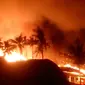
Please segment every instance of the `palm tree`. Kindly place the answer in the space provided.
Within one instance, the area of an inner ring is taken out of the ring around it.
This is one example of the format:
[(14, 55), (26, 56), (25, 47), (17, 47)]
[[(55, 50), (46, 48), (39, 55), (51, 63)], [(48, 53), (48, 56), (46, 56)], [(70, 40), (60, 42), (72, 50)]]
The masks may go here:
[(18, 37), (15, 37), (15, 39), (10, 39), (10, 42), (17, 48), (18, 46), (20, 53), (21, 54), (22, 54), (22, 50), (24, 47), (25, 38), (24, 35), (23, 37), (21, 33)]
[(29, 39), (28, 44), (28, 46), (29, 44), (32, 49), (32, 60), (33, 58), (33, 50), (34, 42), (34, 38), (31, 36)]
[[(69, 45), (68, 50), (70, 54), (74, 56), (76, 61), (75, 62), (79, 67), (79, 71), (80, 69), (80, 64), (81, 66), (84, 62), (85, 55), (84, 48), (84, 43), (81, 42), (79, 38), (77, 38), (73, 44)], [(81, 85), (81, 74), (80, 76), (80, 85)]]
[(33, 53), (34, 55), (33, 46), (36, 45), (38, 42), (39, 41), (35, 39), (34, 35), (33, 35), (29, 37), (28, 42), (28, 46), (29, 44), (32, 49), (32, 60), (34, 58)]
[(1, 51), (3, 47), (3, 42), (1, 38), (0, 40), (0, 47)]
[(2, 48), (4, 55), (5, 58), (6, 53), (9, 54), (11, 54), (12, 50), (16, 49), (15, 48), (15, 46), (10, 44), (9, 40), (5, 41), (3, 41), (3, 47)]
[(35, 45), (37, 45), (36, 51), (35, 51), (37, 54), (37, 56), (40, 52), (42, 56), (42, 60), (44, 57), (44, 53), (43, 55), (44, 50), (46, 50), (49, 45), (46, 40), (45, 37), (43, 30), (38, 26), (37, 25), (37, 29), (34, 29), (34, 33), (36, 33), (32, 35), (34, 38), (36, 42)]
[(30, 36), (28, 39), (25, 35), (23, 38), (24, 44), (23, 42), (24, 46), (30, 46), (32, 49), (32, 60), (33, 58), (33, 47), (36, 43), (36, 39), (35, 41), (34, 36)]
[(33, 46), (37, 44), (37, 41), (33, 35), (28, 38), (25, 36), (24, 37), (24, 45), (26, 46), (30, 46), (32, 49), (32, 60), (33, 58), (33, 53), (34, 55), (33, 50)]
[(6, 52), (8, 54), (12, 53), (11, 52), (14, 48), (14, 46), (10, 45), (9, 41), (8, 40), (6, 41), (2, 41), (2, 39), (0, 39), (0, 49), (2, 50), (3, 54), (4, 55), (0, 55), (1, 56), (2, 56), (0, 60), (0, 63), (3, 62), (4, 58), (6, 56)]
[[(2, 52), (3, 50), (3, 42), (1, 38), (0, 39), (0, 48)], [(0, 55), (0, 56), (4, 56), (2, 55)]]

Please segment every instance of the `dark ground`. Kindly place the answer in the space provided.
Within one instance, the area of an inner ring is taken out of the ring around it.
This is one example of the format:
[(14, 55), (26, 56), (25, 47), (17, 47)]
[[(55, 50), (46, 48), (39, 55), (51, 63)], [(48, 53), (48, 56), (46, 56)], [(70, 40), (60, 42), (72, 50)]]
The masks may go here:
[(22, 62), (12, 63), (8, 63), (2, 60), (0, 62), (0, 85), (69, 85), (69, 82), (67, 81), (65, 76), (62, 72), (57, 66), (56, 64), (51, 61), (46, 59), (47, 60), (29, 60), (25, 62), (24, 61)]

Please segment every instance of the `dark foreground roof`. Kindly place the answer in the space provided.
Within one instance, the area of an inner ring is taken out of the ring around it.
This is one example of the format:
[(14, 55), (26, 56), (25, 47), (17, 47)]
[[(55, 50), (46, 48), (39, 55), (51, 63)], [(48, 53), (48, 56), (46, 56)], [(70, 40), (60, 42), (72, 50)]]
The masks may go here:
[(56, 64), (51, 61), (46, 59), (47, 60), (29, 60), (25, 62), (10, 63), (2, 62), (1, 61), (0, 68), (0, 85), (69, 85), (69, 83), (66, 79), (66, 78), (62, 72), (58, 67)]

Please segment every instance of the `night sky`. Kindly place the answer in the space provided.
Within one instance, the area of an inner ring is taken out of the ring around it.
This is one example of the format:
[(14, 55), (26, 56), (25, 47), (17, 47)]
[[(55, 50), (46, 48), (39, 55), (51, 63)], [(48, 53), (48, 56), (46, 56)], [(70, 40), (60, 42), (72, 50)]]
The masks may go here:
[[(59, 28), (60, 29), (65, 32), (69, 31), (69, 32), (64, 34), (68, 35), (69, 33), (70, 38), (74, 38), (72, 36), (74, 35), (75, 37), (75, 31), (74, 33), (70, 30), (74, 30), (77, 31), (78, 29), (85, 28), (85, 0), (41, 0), (43, 1), (39, 0), (0, 0), (0, 36), (4, 38), (5, 39), (12, 38), (17, 35), (21, 33), (22, 32), (28, 35), (30, 35), (30, 34), (32, 30), (35, 26), (34, 27), (35, 22), (41, 18), (41, 16), (44, 16), (51, 20), (55, 22), (55, 23)], [(54, 53), (53, 55), (55, 55)], [(54, 45), (55, 47), (55, 44)]]
[[(32, 22), (33, 22), (41, 16), (43, 15), (55, 21), (60, 28), (64, 29), (68, 30), (66, 29), (71, 29), (84, 28), (85, 26), (85, 10), (84, 12), (85, 8), (85, 1), (83, 0), (42, 0), (44, 1), (38, 0), (0, 0), (0, 28), (1, 36), (4, 35), (8, 34), (9, 36), (14, 34), (15, 36), (15, 32), (17, 35), (19, 31), (20, 32), (26, 27), (24, 26), (28, 24), (32, 24)], [(31, 29), (30, 25), (28, 28), (29, 29)]]

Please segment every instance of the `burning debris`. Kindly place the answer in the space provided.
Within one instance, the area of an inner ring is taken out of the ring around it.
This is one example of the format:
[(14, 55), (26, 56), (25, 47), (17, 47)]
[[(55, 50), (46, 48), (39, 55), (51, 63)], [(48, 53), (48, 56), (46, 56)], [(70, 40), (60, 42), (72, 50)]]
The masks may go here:
[(70, 64), (67, 64), (63, 65), (58, 65), (61, 69), (66, 75), (69, 82), (77, 84), (81, 84), (79, 85), (83, 84), (81, 85), (85, 84), (85, 69), (79, 68), (76, 66), (74, 66)]
[[(71, 68), (72, 70), (76, 70), (83, 74), (84, 76), (85, 74), (85, 70), (77, 67), (78, 66), (73, 66), (70, 64), (67, 64), (63, 65), (57, 65), (60, 67)], [(74, 73), (76, 74), (75, 71)]]

